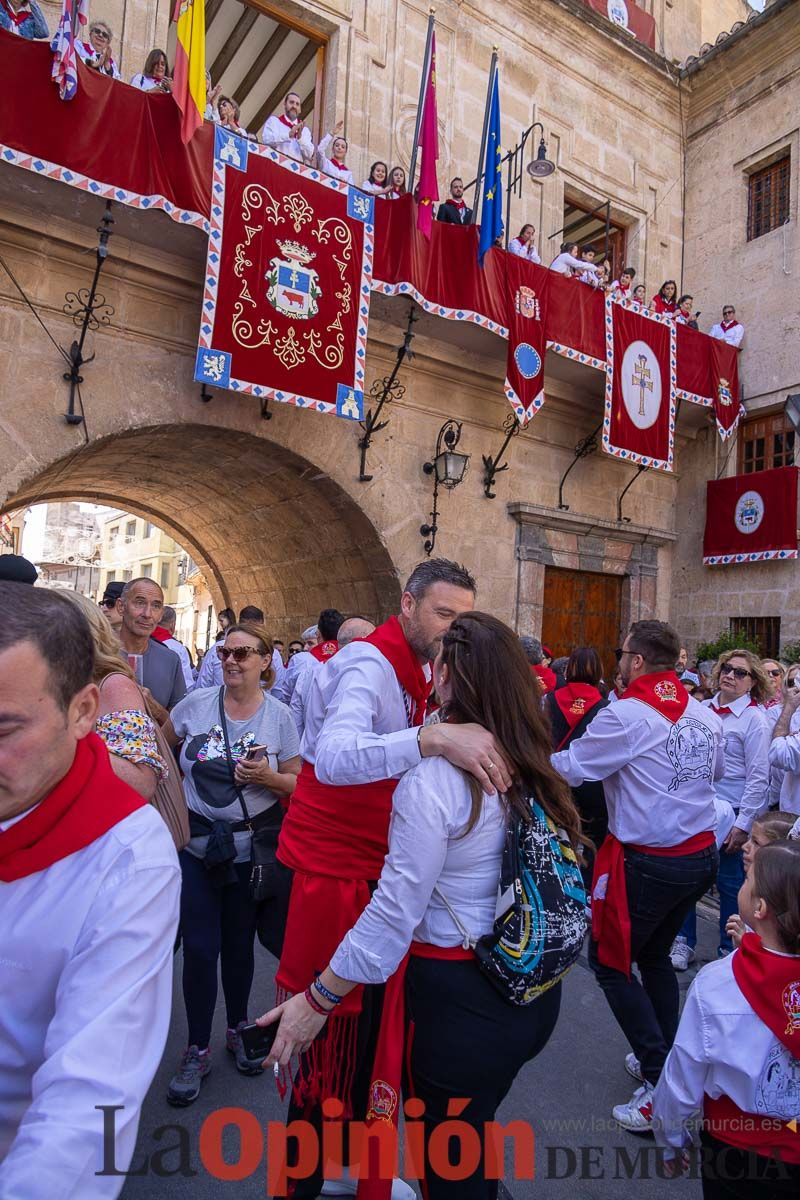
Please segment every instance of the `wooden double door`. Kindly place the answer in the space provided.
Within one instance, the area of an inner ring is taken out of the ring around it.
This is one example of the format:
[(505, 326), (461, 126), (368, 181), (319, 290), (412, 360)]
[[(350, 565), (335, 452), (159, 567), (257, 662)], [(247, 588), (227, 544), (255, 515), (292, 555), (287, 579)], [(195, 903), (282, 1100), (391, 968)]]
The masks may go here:
[(621, 629), (623, 576), (550, 567), (545, 567), (542, 631), (542, 642), (547, 645), (554, 657), (568, 655), (575, 647), (590, 646), (597, 650), (602, 660), (605, 680), (611, 684), (616, 664), (614, 650), (620, 645)]

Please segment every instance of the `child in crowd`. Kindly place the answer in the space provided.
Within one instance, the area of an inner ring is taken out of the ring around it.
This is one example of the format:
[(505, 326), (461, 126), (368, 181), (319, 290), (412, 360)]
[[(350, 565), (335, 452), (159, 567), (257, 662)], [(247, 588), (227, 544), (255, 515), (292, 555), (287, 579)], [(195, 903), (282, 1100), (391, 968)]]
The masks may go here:
[[(749, 837), (743, 848), (743, 860), (746, 873), (750, 872), (756, 851), (760, 848), (788, 837), (794, 823), (794, 814), (779, 812), (767, 812), (754, 821)], [(738, 912), (729, 918), (726, 928), (735, 948), (739, 947), (743, 936), (748, 930)]]
[(800, 844), (782, 839), (757, 849), (738, 898), (740, 918), (755, 932), (746, 932), (736, 953), (701, 969), (689, 992), (677, 1035), (654, 1094), (653, 1111), (655, 1137), (672, 1162), (691, 1143), (688, 1124), (697, 1112), (703, 1111), (701, 1174), (704, 1200), (775, 1200), (800, 1194), (800, 1137), (790, 1127), (800, 1109)]

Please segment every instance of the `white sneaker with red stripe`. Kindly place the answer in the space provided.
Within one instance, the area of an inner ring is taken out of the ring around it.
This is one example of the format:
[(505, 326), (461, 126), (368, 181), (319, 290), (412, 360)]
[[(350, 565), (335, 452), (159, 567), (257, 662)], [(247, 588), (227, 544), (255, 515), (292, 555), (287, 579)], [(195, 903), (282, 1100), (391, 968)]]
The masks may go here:
[(615, 1106), (612, 1110), (612, 1117), (621, 1127), (633, 1133), (644, 1134), (652, 1131), (652, 1105), (654, 1090), (652, 1085), (645, 1081), (634, 1093), (629, 1103)]

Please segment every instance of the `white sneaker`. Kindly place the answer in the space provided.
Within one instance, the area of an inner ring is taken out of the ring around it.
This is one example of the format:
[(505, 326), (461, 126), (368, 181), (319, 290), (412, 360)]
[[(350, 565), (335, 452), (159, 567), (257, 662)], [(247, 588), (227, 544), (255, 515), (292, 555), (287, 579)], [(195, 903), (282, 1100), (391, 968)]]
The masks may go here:
[(696, 959), (695, 950), (689, 946), (688, 942), (684, 937), (678, 936), (673, 943), (670, 952), (670, 961), (675, 971), (683, 971), (687, 970), (689, 965)]
[(634, 1093), (631, 1099), (628, 1103), (616, 1106), (612, 1110), (612, 1118), (623, 1128), (633, 1133), (642, 1134), (651, 1132), (653, 1121), (652, 1116), (653, 1086), (645, 1081)]
[(633, 1078), (640, 1082), (644, 1082), (644, 1077), (641, 1070), (640, 1062), (634, 1053), (628, 1053), (625, 1058), (625, 1069)]
[[(319, 1196), (332, 1197), (353, 1197), (357, 1195), (358, 1180), (350, 1177), (349, 1172), (345, 1168), (343, 1178), (335, 1180), (326, 1180)], [(395, 1178), (392, 1183), (391, 1200), (417, 1200), (417, 1195), (413, 1188), (401, 1179)]]

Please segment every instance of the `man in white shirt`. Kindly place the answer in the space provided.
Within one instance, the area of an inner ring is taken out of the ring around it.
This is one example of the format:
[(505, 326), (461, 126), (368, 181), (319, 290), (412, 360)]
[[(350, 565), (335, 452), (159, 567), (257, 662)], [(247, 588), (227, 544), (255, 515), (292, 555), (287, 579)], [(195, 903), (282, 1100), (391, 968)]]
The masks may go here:
[[(284, 944), (277, 976), (279, 994), (305, 990), (365, 908), (387, 852), (391, 797), (397, 780), (424, 757), (439, 755), (474, 775), (487, 793), (503, 792), (510, 782), (507, 763), (491, 735), (475, 724), (423, 724), (430, 684), (430, 662), (436, 655), (445, 632), (456, 616), (474, 607), (475, 582), (465, 568), (441, 559), (431, 559), (415, 567), (403, 591), (400, 616), (383, 623), (367, 640), (351, 643), (313, 673), (305, 711), (305, 730), (300, 749), (305, 761), (281, 833), (277, 856), (287, 870), (290, 892)], [(347, 1046), (369, 1046), (376, 1031), (380, 999), (370, 987), (352, 1008), (343, 1005), (328, 1036), (332, 1052), (323, 1064), (314, 1051), (301, 1060), (301, 1076), (323, 1097), (353, 1070), (352, 1101), (354, 1119), (365, 1118), (372, 1054), (361, 1052), (355, 1061), (348, 1057)], [(317, 1176), (297, 1184), (296, 1198), (355, 1194), (355, 1179), (325, 1183)], [(320, 1120), (321, 1113), (301, 1086), (290, 1104), (289, 1119)], [(413, 1198), (413, 1190), (396, 1180), (392, 1197)]]
[[(100, 694), (92, 681), (94, 654), (92, 635), (84, 615), (56, 592), (0, 582), (0, 940), (0, 1195), (5, 1200), (110, 1200), (121, 1191), (134, 1149), (141, 1105), (162, 1056), (170, 1021), (173, 949), (178, 917), (180, 874), (172, 837), (157, 812), (114, 774), (104, 742), (93, 732)], [(113, 1164), (109, 1164), (103, 1129), (109, 1108), (114, 1110)]]
[[(551, 757), (553, 764), (574, 788), (586, 780), (602, 780), (608, 808), (609, 834), (596, 858), (592, 897), (592, 937), (588, 958), (607, 1000), (634, 1053), (626, 1058), (626, 1069), (642, 1082), (629, 1103), (613, 1107), (613, 1119), (632, 1132), (647, 1132), (652, 1124), (652, 1093), (677, 1030), (680, 994), (668, 952), (688, 910), (700, 899), (716, 877), (715, 814), (713, 780), (723, 773), (722, 723), (716, 714), (689, 697), (674, 670), (681, 646), (673, 628), (655, 620), (634, 622), (619, 654), (624, 693), (621, 699), (598, 714), (582, 737)], [(641, 982), (630, 972), (634, 961), (638, 965)]]
[(738, 350), (741, 346), (744, 334), (744, 326), (737, 320), (735, 309), (732, 305), (726, 305), (722, 311), (722, 321), (711, 327), (710, 336), (723, 340)]
[(289, 91), (284, 99), (284, 113), (278, 116), (274, 115), (267, 119), (261, 131), (261, 140), (263, 144), (299, 162), (311, 163), (314, 157), (315, 150), (310, 131), (301, 118), (302, 103), (298, 94)]
[(786, 690), (786, 699), (773, 729), (769, 752), (770, 766), (783, 772), (779, 803), (781, 811), (792, 813), (800, 817), (800, 733), (798, 713), (800, 706), (800, 688), (790, 684)]
[(163, 609), (159, 625), (169, 633), (170, 637), (162, 641), (163, 645), (177, 655), (180, 661), (187, 692), (194, 689), (194, 678), (188, 650), (174, 635), (177, 615), (175, 609), (171, 606), (165, 605)]

